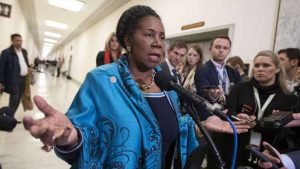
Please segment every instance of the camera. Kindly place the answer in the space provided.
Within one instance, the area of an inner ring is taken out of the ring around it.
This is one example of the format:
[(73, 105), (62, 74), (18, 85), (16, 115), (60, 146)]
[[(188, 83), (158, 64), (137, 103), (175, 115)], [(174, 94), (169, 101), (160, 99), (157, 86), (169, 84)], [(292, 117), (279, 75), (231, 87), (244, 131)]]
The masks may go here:
[(260, 127), (265, 128), (274, 128), (276, 129), (281, 128), (291, 121), (292, 119), (293, 121), (292, 112), (288, 111), (280, 111), (278, 112), (272, 113), (272, 114), (266, 117), (265, 117), (261, 120), (259, 122)]

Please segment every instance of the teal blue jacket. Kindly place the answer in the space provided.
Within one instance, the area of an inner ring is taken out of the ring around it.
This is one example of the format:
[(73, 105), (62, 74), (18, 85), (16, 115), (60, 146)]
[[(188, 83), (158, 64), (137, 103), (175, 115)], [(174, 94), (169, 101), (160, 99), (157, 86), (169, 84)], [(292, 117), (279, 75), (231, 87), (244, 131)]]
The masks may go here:
[[(130, 74), (128, 67), (127, 57), (122, 55), (117, 62), (99, 67), (88, 73), (86, 78), (67, 113), (72, 123), (81, 131), (83, 142), (81, 151), (78, 158), (74, 164), (72, 164), (72, 168), (89, 169), (107, 169), (118, 168), (135, 169), (139, 168), (148, 169), (161, 169), (161, 161), (162, 141), (160, 129), (157, 121), (141, 91)], [(177, 142), (177, 153), (179, 151), (183, 166), (184, 165), (188, 154), (192, 152), (198, 145), (194, 128), (194, 123), (190, 116), (180, 116), (179, 101), (177, 95), (174, 91), (169, 91), (164, 93), (166, 93), (170, 103), (177, 114), (179, 126), (180, 135)]]

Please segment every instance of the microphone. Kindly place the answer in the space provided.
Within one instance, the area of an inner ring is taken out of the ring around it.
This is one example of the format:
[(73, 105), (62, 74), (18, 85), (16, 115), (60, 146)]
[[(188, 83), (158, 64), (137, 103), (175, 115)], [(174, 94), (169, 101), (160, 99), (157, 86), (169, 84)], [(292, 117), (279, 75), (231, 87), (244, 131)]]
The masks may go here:
[(175, 79), (164, 71), (160, 71), (155, 74), (154, 80), (158, 87), (163, 90), (174, 90), (186, 99), (187, 100), (196, 103), (196, 104), (204, 106), (206, 110), (217, 116), (223, 120), (227, 121), (227, 118), (225, 114), (221, 110), (217, 108), (206, 100), (195, 93), (188, 90), (177, 84)]
[[(191, 92), (177, 84), (175, 78), (171, 76), (165, 72), (161, 71), (160, 71), (155, 74), (154, 80), (157, 86), (159, 87), (163, 90), (174, 90), (180, 94), (186, 99), (193, 102), (204, 106), (209, 110), (215, 114), (219, 114), (217, 115), (222, 119), (226, 119), (226, 115), (220, 110), (212, 107), (215, 107), (212, 105), (204, 99), (192, 92)], [(197, 114), (196, 110), (194, 106), (191, 106), (191, 110), (189, 113), (201, 131), (208, 142), (208, 146), (209, 144), (214, 156), (214, 158), (216, 162), (216, 166), (221, 169), (224, 169), (225, 164), (219, 152), (212, 139), (206, 130), (202, 125), (200, 120), (197, 116), (196, 114)], [(188, 161), (185, 168), (190, 168), (189, 163)]]

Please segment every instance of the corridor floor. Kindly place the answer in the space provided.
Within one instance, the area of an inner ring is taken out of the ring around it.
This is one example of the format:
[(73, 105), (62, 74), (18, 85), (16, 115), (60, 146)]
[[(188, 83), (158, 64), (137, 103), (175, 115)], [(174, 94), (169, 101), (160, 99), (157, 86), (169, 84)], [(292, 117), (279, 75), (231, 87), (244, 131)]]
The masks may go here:
[[(23, 124), (18, 124), (14, 131), (10, 133), (0, 131), (0, 162), (2, 165), (2, 169), (66, 169), (71, 167), (68, 164), (61, 160), (55, 155), (54, 150), (48, 153), (41, 150), (42, 143), (38, 140), (34, 138), (24, 129)], [(63, 77), (56, 77), (52, 76), (48, 73), (37, 73), (37, 80), (34, 86), (31, 86), (32, 96), (39, 95), (45, 98), (49, 104), (50, 104), (58, 110), (62, 112), (66, 112), (79, 88), (79, 85)], [(29, 115), (35, 118), (40, 118), (44, 116), (35, 106), (32, 111), (28, 111), (24, 112), (21, 103), (17, 112), (16, 111), (16, 116), (17, 120), (22, 120), (24, 115)], [(8, 95), (3, 93), (0, 97), (0, 107), (8, 105)]]

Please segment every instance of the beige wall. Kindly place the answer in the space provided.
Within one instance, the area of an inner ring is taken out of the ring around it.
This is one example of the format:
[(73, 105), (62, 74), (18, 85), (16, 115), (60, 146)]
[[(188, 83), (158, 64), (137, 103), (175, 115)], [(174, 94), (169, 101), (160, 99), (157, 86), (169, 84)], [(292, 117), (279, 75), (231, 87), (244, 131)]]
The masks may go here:
[[(134, 5), (141, 4), (151, 6), (161, 17), (165, 27), (166, 35), (169, 36), (173, 36), (184, 32), (187, 33), (197, 30), (206, 29), (223, 26), (224, 25), (233, 24), (232, 38), (233, 42), (231, 54), (241, 56), (246, 63), (252, 62), (252, 57), (262, 49), (273, 49), (274, 36), (277, 14), (278, 0), (254, 0), (250, 1), (232, 0), (188, 0), (184, 1), (180, 0), (133, 0), (128, 3), (95, 25), (65, 46), (64, 50), (68, 49), (70, 45), (73, 45), (73, 59), (71, 72), (71, 76), (77, 80), (83, 81), (86, 73), (95, 67), (95, 60), (97, 52), (103, 49), (106, 38), (111, 31), (114, 31), (118, 19), (123, 11)], [(205, 27), (185, 31), (181, 31), (180, 29), (182, 25), (193, 23), (200, 21), (205, 21)], [(65, 62), (68, 62), (67, 57)]]
[(27, 24), (21, 9), (17, 0), (0, 0), (0, 2), (12, 5), (12, 9), (11, 16), (10, 18), (0, 17), (0, 27), (1, 31), (0, 34), (0, 49), (1, 51), (5, 49), (10, 46), (11, 42), (10, 39), (10, 35), (14, 33), (18, 33), (22, 35), (23, 39), (23, 47), (27, 49), (30, 62), (32, 63), (34, 58), (34, 57), (38, 55), (37, 49), (33, 41), (33, 40), (32, 36), (27, 27)]

